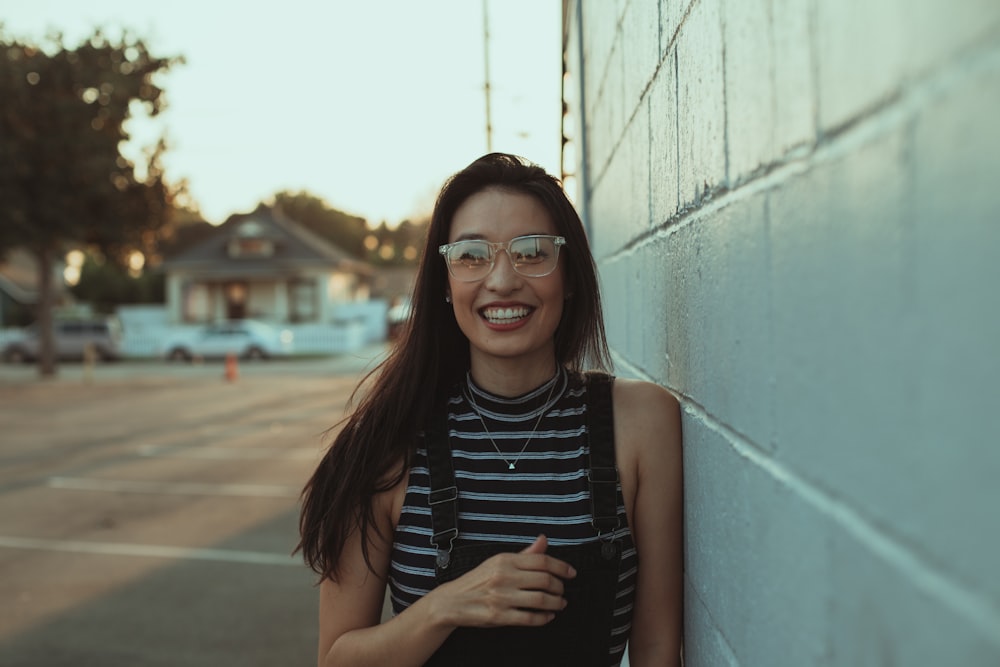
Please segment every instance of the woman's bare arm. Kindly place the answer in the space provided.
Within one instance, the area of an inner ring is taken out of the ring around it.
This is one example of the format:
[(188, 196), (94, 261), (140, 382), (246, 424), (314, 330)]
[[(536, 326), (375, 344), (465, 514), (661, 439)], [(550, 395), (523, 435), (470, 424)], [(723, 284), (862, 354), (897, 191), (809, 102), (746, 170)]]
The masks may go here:
[(418, 667), (425, 663), (457, 626), (542, 625), (550, 621), (565, 606), (562, 581), (576, 575), (569, 565), (545, 554), (547, 543), (543, 535), (522, 552), (495, 556), (456, 580), (436, 588), (400, 614), (380, 625), (380, 620), (390, 562), (393, 527), (393, 498), (391, 490), (377, 500), (376, 512), (382, 537), (370, 536), (370, 553), (377, 575), (369, 571), (362, 557), (360, 535), (352, 536), (345, 548), (337, 581), (325, 579), (320, 585), (320, 611), (319, 666), (382, 667)]
[(683, 627), (683, 486), (681, 425), (679, 403), (668, 391), (652, 383), (618, 379), (614, 386), (615, 432), (622, 473), (631, 477), (622, 481), (631, 502), (630, 522), (639, 562), (632, 629), (629, 642), (629, 662), (632, 667), (674, 667), (680, 665)]

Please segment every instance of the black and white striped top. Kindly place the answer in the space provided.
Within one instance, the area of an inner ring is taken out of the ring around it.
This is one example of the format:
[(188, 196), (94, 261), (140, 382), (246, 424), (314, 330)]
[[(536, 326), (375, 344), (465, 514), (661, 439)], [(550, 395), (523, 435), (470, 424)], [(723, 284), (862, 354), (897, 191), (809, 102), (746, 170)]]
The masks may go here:
[[(540, 387), (518, 398), (505, 398), (485, 392), (470, 381), (456, 388), (448, 403), (448, 424), (456, 482), (459, 490), (458, 507), (459, 541), (529, 544), (542, 532), (552, 546), (592, 543), (598, 539), (591, 522), (590, 495), (587, 478), (586, 387), (581, 376), (563, 371)], [(419, 448), (413, 457), (404, 503), (394, 537), (389, 582), (393, 612), (400, 613), (435, 586), (435, 550), (431, 544), (431, 512), (428, 504), (429, 480), (426, 449)], [(618, 513), (621, 523), (615, 535), (623, 547), (609, 665), (619, 665), (630, 630), (637, 568), (637, 558), (618, 485)], [(470, 392), (484, 419), (493, 443), (469, 401)], [(518, 456), (539, 416), (538, 428), (522, 454)], [(508, 467), (517, 458), (515, 470)]]

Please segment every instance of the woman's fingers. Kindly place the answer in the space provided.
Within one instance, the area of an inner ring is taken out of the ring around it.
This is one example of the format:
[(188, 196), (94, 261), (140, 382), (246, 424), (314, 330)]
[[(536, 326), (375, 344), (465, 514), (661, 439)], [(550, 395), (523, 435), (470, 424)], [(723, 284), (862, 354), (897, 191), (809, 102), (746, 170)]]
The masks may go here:
[(522, 552), (518, 554), (508, 554), (501, 556), (508, 558), (517, 569), (524, 571), (535, 571), (546, 572), (562, 579), (570, 579), (576, 576), (576, 570), (566, 562), (545, 554), (526, 554)]
[(519, 586), (523, 590), (547, 592), (552, 594), (561, 596), (564, 592), (565, 587), (562, 579), (547, 572), (533, 571), (524, 574)]
[(501, 592), (495, 591), (483, 600), (483, 616), (472, 624), (491, 626), (514, 625), (540, 625), (551, 621), (557, 613), (566, 607), (566, 601), (562, 596), (540, 591), (517, 590)]
[(526, 554), (535, 553), (540, 554), (544, 554), (547, 549), (547, 538), (544, 534), (540, 534), (536, 538), (534, 542), (519, 553)]
[(456, 625), (492, 626), (513, 625), (542, 625), (551, 621), (557, 613), (566, 607), (564, 580), (576, 577), (576, 572), (569, 564), (547, 554), (548, 543), (544, 535), (539, 535), (532, 544), (519, 552), (503, 553), (492, 557), (471, 571), (431, 593), (435, 595), (445, 594), (451, 601), (446, 606), (454, 616)]
[(543, 533), (536, 537), (534, 542), (517, 554), (517, 563), (522, 569), (547, 571), (558, 577), (565, 578), (571, 578), (576, 576), (576, 571), (568, 563), (546, 555), (548, 545), (547, 538)]
[(542, 591), (520, 591), (513, 598), (511, 605), (519, 609), (543, 611), (560, 611), (566, 607), (566, 600), (559, 594), (555, 594)]

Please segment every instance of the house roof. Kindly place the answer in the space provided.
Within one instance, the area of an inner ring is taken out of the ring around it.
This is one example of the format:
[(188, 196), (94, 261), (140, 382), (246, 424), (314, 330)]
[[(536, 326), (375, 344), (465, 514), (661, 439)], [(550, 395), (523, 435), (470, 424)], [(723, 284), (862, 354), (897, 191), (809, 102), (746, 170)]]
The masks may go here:
[[(0, 290), (6, 293), (16, 301), (25, 304), (34, 304), (38, 302), (39, 296), (39, 283), (38, 264), (34, 257), (23, 248), (14, 248), (0, 259)], [(65, 291), (65, 287), (61, 279), (53, 281), (52, 288), (57, 296), (61, 296)], [(61, 274), (63, 269), (62, 258), (58, 258), (53, 268), (54, 274)]]
[[(372, 267), (366, 263), (356, 259), (343, 250), (285, 216), (279, 208), (261, 206), (252, 213), (233, 215), (207, 239), (165, 260), (162, 265), (166, 271), (182, 270), (222, 276), (243, 275), (270, 275), (306, 268), (321, 268), (343, 271), (367, 276), (372, 273)], [(273, 253), (266, 256), (232, 257), (229, 250), (231, 241), (247, 238), (259, 239), (273, 243)]]

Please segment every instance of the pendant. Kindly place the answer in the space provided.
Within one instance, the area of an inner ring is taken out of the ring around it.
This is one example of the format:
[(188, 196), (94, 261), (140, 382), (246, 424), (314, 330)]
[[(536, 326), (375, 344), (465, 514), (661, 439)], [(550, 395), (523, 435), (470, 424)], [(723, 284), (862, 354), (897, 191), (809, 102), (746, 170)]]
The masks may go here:
[(515, 463), (512, 462), (508, 464), (509, 468), (509, 470), (515, 470)]

